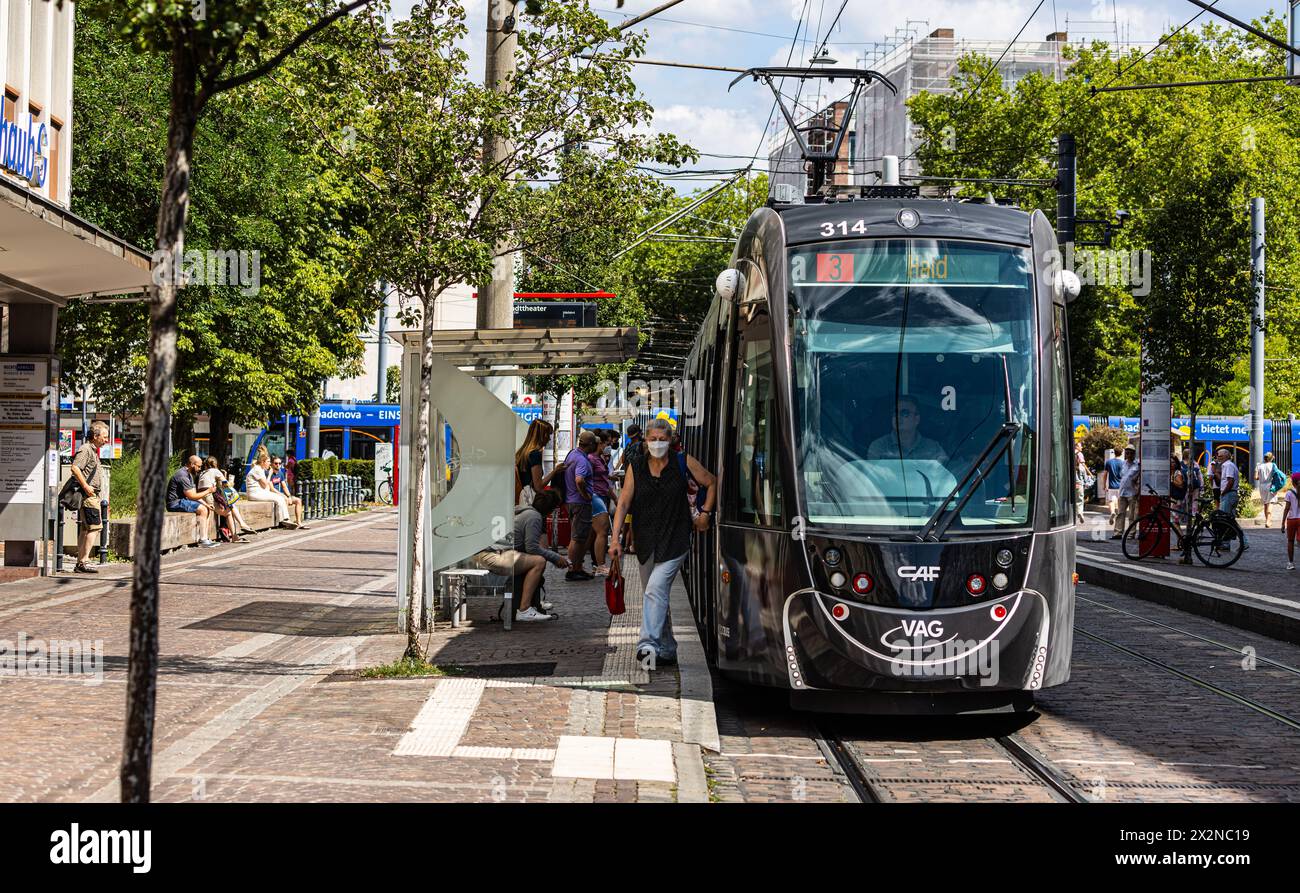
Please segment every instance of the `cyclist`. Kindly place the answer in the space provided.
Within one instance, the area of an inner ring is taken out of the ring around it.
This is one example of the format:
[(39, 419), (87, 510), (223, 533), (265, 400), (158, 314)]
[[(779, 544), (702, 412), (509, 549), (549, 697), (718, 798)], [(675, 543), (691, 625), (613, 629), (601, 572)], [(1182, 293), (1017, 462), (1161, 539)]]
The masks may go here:
[(1291, 475), (1291, 488), (1285, 491), (1284, 496), (1281, 526), (1286, 535), (1287, 545), (1287, 570), (1295, 570), (1294, 556), (1296, 539), (1300, 539), (1300, 472), (1296, 472)]

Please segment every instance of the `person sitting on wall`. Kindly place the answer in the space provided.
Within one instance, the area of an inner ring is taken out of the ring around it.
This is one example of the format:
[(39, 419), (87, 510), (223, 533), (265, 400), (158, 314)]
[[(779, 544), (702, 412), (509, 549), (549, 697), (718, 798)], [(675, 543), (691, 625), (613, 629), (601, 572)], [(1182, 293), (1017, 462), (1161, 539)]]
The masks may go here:
[(203, 467), (198, 455), (190, 455), (186, 462), (169, 480), (166, 493), (166, 507), (169, 512), (191, 513), (196, 516), (198, 535), (198, 545), (202, 547), (212, 547), (217, 544), (207, 537), (207, 522), (212, 510), (203, 501), (215, 488), (198, 489), (194, 477)]
[(281, 457), (272, 457), (268, 478), (271, 490), (283, 496), (288, 507), (291, 517), (300, 529), (308, 529), (302, 523), (304, 517), (302, 500), (291, 492), (288, 482), (288, 474), (282, 465)]

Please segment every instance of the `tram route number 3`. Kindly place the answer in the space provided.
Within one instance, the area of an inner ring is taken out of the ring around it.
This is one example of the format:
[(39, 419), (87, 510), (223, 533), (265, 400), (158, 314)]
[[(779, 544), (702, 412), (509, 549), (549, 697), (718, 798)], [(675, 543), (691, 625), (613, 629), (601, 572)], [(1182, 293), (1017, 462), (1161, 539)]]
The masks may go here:
[(816, 253), (816, 282), (852, 282), (854, 278), (854, 256), (850, 253)]

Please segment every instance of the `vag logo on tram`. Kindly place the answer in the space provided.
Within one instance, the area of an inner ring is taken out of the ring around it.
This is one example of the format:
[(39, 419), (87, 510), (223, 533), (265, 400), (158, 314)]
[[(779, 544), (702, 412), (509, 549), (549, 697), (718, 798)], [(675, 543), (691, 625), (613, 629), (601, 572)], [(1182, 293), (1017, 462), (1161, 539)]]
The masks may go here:
[(938, 579), (940, 571), (940, 566), (901, 566), (898, 570), (898, 574), (902, 579), (909, 580), (919, 580), (927, 582), (932, 582)]
[(910, 621), (904, 620), (901, 625), (902, 630), (905, 636), (912, 637), (922, 635), (932, 638), (938, 638), (942, 636), (944, 631), (941, 621), (914, 620)]

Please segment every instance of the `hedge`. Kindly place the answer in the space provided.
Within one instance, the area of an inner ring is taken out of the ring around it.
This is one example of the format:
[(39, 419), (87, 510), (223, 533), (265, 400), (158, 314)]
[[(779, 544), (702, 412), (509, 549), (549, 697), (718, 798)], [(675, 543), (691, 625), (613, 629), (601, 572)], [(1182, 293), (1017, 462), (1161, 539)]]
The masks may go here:
[(362, 486), (374, 492), (374, 460), (355, 459), (351, 460), (342, 460), (335, 458), (327, 459), (304, 459), (298, 461), (295, 467), (295, 477), (304, 480), (321, 480), (337, 474), (360, 477), (363, 482)]
[(319, 480), (327, 478), (335, 474), (339, 473), (338, 468), (339, 461), (335, 458), (327, 459), (303, 459), (296, 462), (295, 469), (295, 478), (303, 480)]
[(375, 465), (374, 460), (356, 459), (338, 461), (338, 473), (346, 475), (359, 477), (363, 480), (362, 486), (374, 493)]

